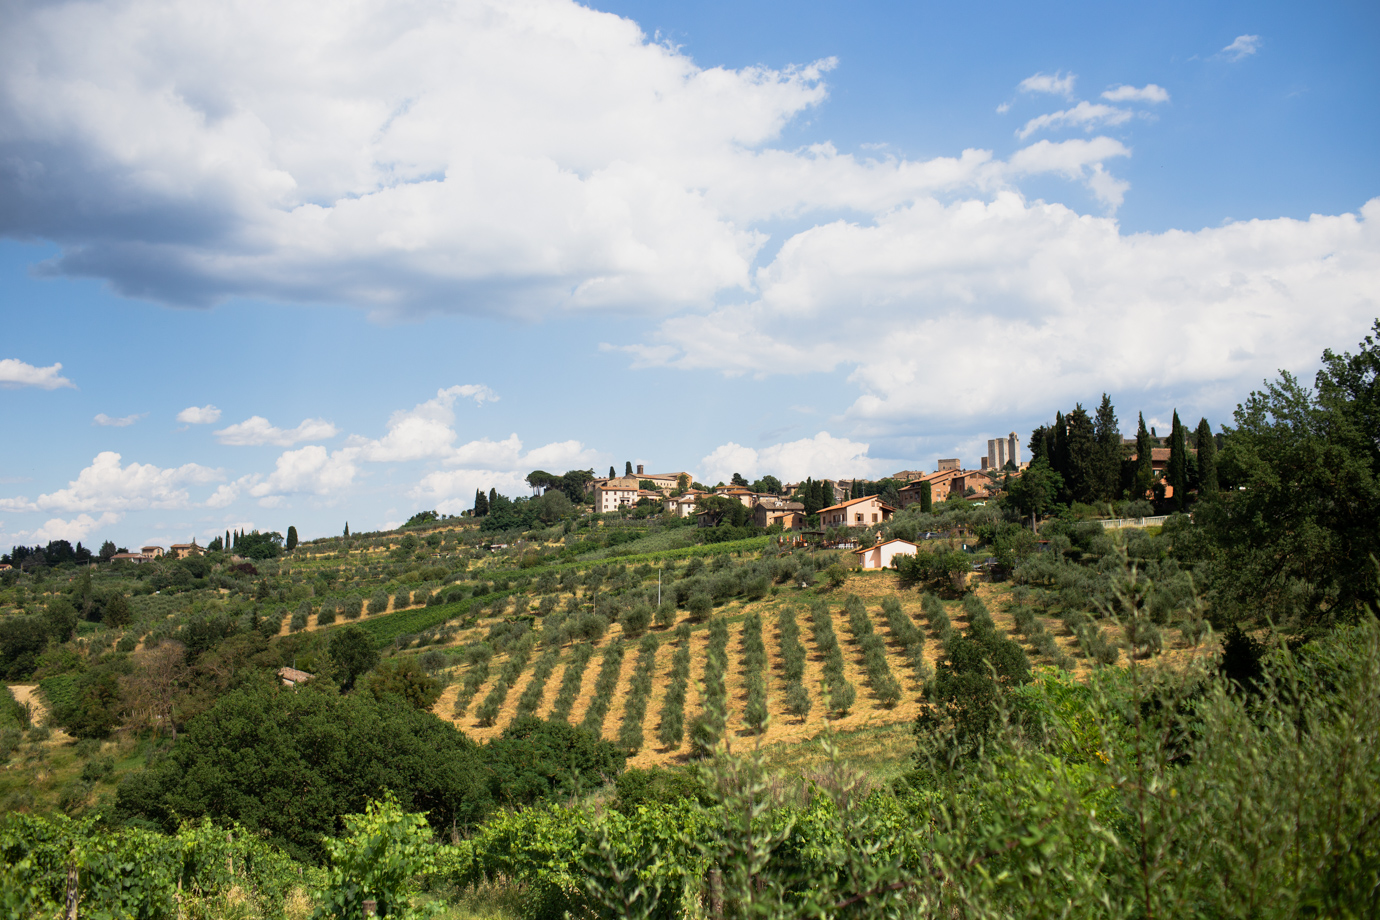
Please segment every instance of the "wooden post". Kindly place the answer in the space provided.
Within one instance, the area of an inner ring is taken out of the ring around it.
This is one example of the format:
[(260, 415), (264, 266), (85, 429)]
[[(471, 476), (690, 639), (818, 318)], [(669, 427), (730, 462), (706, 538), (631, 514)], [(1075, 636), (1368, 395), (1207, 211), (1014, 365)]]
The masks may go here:
[(377, 914), (377, 905), (375, 899), (370, 898), (363, 901), (363, 915), (366, 917), (375, 917)]

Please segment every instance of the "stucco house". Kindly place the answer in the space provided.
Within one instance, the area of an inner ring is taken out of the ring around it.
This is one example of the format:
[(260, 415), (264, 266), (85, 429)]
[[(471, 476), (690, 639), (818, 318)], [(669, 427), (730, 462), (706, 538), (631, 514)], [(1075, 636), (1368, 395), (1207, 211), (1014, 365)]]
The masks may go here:
[(859, 548), (852, 551), (854, 555), (858, 557), (857, 564), (864, 569), (883, 569), (892, 568), (894, 558), (900, 555), (915, 555), (918, 550), (917, 544), (898, 538), (880, 542), (870, 547)]
[(636, 477), (620, 477), (596, 482), (593, 492), (594, 498), (594, 512), (605, 513), (634, 505), (638, 501), (640, 489)]
[(847, 501), (822, 509), (819, 513), (821, 527), (844, 526), (865, 527), (888, 520), (897, 509), (885, 503), (877, 496), (868, 496)]
[(765, 528), (778, 523), (786, 530), (802, 530), (805, 525), (804, 505), (800, 502), (788, 501), (777, 499), (763, 499), (753, 508), (753, 519), (756, 527)]
[(151, 558), (157, 558), (163, 556), (165, 551), (163, 547), (155, 545), (151, 545), (141, 547), (141, 553)]

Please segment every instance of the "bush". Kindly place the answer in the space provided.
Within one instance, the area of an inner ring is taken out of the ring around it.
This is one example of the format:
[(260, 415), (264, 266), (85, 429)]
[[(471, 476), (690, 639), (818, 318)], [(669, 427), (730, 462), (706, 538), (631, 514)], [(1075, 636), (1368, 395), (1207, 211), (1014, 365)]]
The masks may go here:
[(687, 604), (687, 609), (692, 619), (696, 621), (702, 621), (711, 613), (713, 606), (713, 600), (709, 594), (701, 592), (691, 596)]
[(636, 604), (623, 614), (621, 618), (621, 623), (625, 636), (630, 639), (635, 639), (641, 636), (651, 624), (653, 616), (652, 608), (644, 602)]

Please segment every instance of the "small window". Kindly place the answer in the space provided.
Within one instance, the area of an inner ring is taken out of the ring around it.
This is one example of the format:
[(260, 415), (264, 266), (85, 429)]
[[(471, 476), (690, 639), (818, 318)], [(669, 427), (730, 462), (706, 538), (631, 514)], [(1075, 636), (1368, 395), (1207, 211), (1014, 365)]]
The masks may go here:
[(864, 519), (863, 514), (859, 513), (855, 515), (855, 521), (858, 523), (862, 523)]
[(874, 512), (871, 517), (872, 523), (876, 523), (878, 519), (878, 515)]

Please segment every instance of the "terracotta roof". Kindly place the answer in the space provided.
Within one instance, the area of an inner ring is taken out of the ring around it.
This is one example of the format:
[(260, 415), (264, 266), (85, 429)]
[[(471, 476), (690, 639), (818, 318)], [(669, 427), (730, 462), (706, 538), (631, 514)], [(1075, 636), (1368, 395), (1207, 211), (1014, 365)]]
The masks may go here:
[(827, 511), (842, 509), (861, 502), (876, 500), (880, 506), (894, 512), (896, 509), (880, 500), (877, 496), (868, 496), (849, 500), (835, 505), (820, 509), (819, 513), (823, 513)]
[(910, 546), (918, 550), (918, 546), (914, 543), (900, 538), (894, 538), (866, 547), (861, 547), (851, 551), (858, 554), (865, 553), (878, 547), (885, 546), (895, 543), (902, 543)]

